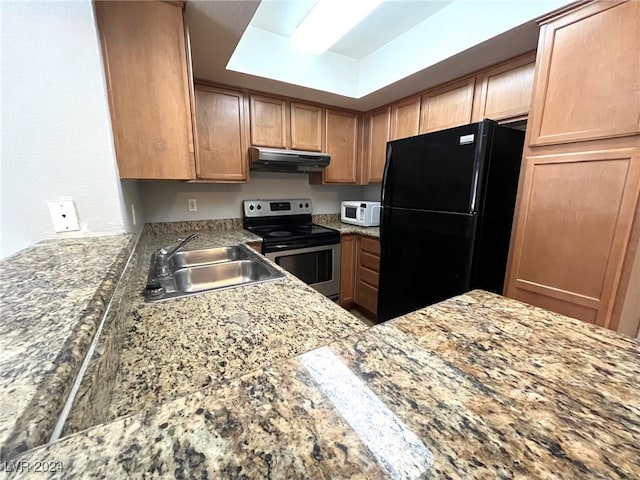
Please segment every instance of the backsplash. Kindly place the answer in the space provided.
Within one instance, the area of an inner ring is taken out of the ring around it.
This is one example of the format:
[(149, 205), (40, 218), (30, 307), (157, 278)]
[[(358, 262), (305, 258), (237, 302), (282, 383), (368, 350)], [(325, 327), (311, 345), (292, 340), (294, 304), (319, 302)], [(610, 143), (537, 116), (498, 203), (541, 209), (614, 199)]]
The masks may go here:
[[(295, 174), (264, 172), (251, 172), (251, 181), (245, 184), (220, 184), (143, 181), (139, 182), (139, 191), (145, 223), (237, 218), (242, 218), (241, 201), (247, 199), (312, 198), (315, 213), (338, 213), (342, 200), (359, 200), (363, 198), (364, 190), (377, 187), (366, 187), (354, 185), (309, 185), (307, 174)], [(197, 212), (188, 212), (188, 200), (194, 198), (197, 202)]]

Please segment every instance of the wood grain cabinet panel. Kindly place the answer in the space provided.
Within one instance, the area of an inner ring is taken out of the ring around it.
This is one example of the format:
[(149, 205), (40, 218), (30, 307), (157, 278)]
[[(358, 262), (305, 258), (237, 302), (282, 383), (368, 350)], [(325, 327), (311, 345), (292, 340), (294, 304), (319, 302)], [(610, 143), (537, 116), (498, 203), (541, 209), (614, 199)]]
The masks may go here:
[(357, 182), (358, 164), (358, 115), (355, 113), (326, 108), (325, 147), (326, 152), (330, 154), (331, 160), (329, 166), (324, 169), (323, 175), (323, 183), (333, 183), (354, 184)]
[(225, 182), (242, 182), (247, 181), (248, 161), (247, 157), (248, 143), (246, 123), (245, 98), (242, 93), (224, 89), (200, 85), (195, 85), (195, 92), (197, 145), (196, 167), (198, 179), (217, 180)]
[(365, 183), (381, 183), (386, 159), (386, 143), (388, 142), (390, 133), (391, 110), (390, 106), (373, 112), (371, 112), (367, 116), (367, 132), (366, 155)]
[(322, 107), (314, 105), (310, 105), (292, 102), (290, 106), (291, 124), (291, 149), (311, 151), (322, 151), (322, 140), (324, 112)]
[(163, 2), (95, 1), (95, 10), (105, 67), (116, 154), (120, 177), (136, 179), (193, 179), (195, 175), (193, 133), (186, 46), (182, 10), (179, 6)]
[(514, 269), (507, 293), (511, 297), (606, 327), (610, 321), (612, 296), (618, 280), (640, 188), (640, 149), (623, 149), (569, 153), (561, 152), (545, 155), (527, 157), (517, 229), (518, 234), (514, 248)]
[(252, 95), (250, 95), (250, 125), (251, 145), (276, 148), (287, 148), (288, 142), (289, 118), (287, 112), (287, 101), (282, 99)]
[(356, 280), (356, 263), (357, 255), (358, 235), (352, 234), (347, 235), (342, 235), (341, 240), (340, 280), (340, 286), (339, 301), (340, 305), (347, 308), (354, 304), (354, 296)]
[(640, 316), (627, 311), (627, 306), (637, 304), (632, 296), (639, 279), (634, 258), (640, 246), (640, 136), (638, 130), (640, 107), (640, 1), (579, 2), (542, 18), (532, 100), (511, 245), (505, 293), (511, 297), (588, 322), (627, 333), (637, 332)]
[(487, 118), (502, 122), (520, 120), (526, 118), (530, 107), (535, 69), (535, 52), (498, 66), (479, 75), (477, 79), (478, 90), (477, 95), (477, 105), (474, 105), (474, 121), (480, 121)]
[(428, 92), (421, 97), (421, 107), (420, 134), (467, 124), (471, 122), (475, 81), (475, 77), (471, 77), (436, 90)]
[(380, 258), (380, 243), (378, 239), (365, 236), (360, 236), (359, 238), (356, 280), (355, 301), (356, 305), (360, 306), (375, 317), (377, 312), (378, 290), (378, 282)]
[(420, 97), (416, 96), (393, 104), (391, 108), (391, 123), (390, 140), (392, 140), (414, 136), (419, 134), (420, 114)]
[(531, 117), (531, 145), (540, 145), (628, 135), (640, 132), (640, 31), (640, 2), (630, 1), (624, 3), (608, 2), (596, 2), (553, 20), (542, 26), (540, 40), (544, 47), (541, 51), (534, 101), (534, 113)]

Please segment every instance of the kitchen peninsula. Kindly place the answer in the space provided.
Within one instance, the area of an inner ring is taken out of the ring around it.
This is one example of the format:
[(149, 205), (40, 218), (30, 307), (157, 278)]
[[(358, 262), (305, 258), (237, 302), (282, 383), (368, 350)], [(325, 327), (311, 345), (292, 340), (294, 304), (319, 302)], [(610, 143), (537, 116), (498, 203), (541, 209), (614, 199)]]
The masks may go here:
[[(131, 394), (138, 406), (120, 411), (122, 416), (12, 458), (8, 476), (20, 475), (19, 466), (56, 461), (60, 469), (52, 476), (61, 478), (102, 477), (117, 478), (175, 476), (263, 478), (475, 478), (634, 478), (640, 476), (640, 394), (640, 342), (594, 326), (483, 291), (471, 292), (368, 329), (352, 320), (350, 315), (290, 275), (284, 281), (239, 288), (157, 304), (161, 315), (151, 315), (151, 306), (133, 298), (127, 343), (120, 356), (124, 372), (128, 354), (140, 347), (155, 355), (148, 362), (164, 361), (167, 366), (184, 364), (185, 370), (167, 370), (167, 375), (156, 376), (152, 396)], [(230, 366), (208, 365), (215, 377), (200, 384), (182, 381), (181, 373), (189, 373), (190, 341), (199, 342), (198, 335), (219, 349), (226, 343)], [(135, 265), (131, 286), (144, 281), (149, 251), (173, 239), (176, 232), (146, 229), (130, 264)], [(211, 231), (197, 240), (209, 244), (253, 240), (239, 237), (243, 230)], [(267, 340), (274, 349), (255, 350), (251, 338)], [(305, 329), (288, 329), (294, 316)]]

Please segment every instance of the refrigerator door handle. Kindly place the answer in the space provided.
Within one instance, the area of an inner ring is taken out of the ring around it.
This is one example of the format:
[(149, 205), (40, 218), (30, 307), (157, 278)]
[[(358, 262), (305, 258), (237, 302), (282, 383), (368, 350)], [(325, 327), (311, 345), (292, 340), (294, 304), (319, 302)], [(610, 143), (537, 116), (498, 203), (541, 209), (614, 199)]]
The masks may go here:
[(392, 147), (389, 143), (387, 143), (385, 163), (382, 180), (381, 201), (382, 207), (391, 205), (390, 204), (391, 199), (386, 196), (390, 194), (390, 190), (388, 187), (388, 183), (390, 180), (390, 159), (391, 155)]

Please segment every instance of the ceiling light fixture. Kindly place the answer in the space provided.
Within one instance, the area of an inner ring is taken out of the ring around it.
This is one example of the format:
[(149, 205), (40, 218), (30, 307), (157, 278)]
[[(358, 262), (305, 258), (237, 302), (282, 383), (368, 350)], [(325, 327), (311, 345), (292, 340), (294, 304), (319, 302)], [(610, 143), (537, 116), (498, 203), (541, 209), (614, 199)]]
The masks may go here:
[(322, 54), (353, 28), (382, 3), (382, 0), (319, 0), (293, 33), (290, 39), (291, 44), (299, 50), (316, 55)]

